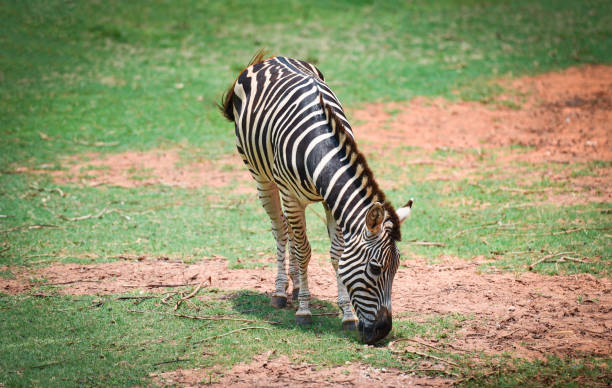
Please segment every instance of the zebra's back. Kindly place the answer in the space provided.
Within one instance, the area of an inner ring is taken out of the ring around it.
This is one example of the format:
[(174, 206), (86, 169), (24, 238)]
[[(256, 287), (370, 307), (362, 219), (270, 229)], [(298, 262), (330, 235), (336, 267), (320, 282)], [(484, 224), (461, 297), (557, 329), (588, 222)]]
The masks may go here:
[(250, 66), (241, 73), (234, 86), (233, 106), (236, 126), (237, 148), (256, 180), (261, 179), (272, 181), (305, 203), (322, 200), (322, 195), (312, 178), (317, 166), (328, 150), (338, 146), (338, 138), (334, 135), (328, 119), (325, 115), (322, 104), (329, 106), (343, 123), (344, 127), (352, 136), (352, 132), (339, 102), (324, 81), (324, 77), (316, 67), (306, 62), (283, 57), (274, 57)]

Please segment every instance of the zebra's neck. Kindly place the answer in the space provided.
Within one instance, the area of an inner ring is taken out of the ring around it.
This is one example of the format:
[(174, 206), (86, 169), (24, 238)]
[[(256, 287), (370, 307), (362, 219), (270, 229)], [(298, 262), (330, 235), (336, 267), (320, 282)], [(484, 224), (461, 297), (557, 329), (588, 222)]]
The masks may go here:
[(337, 223), (342, 228), (345, 238), (350, 238), (361, 231), (365, 222), (365, 214), (374, 202), (385, 202), (385, 197), (375, 181), (364, 157), (358, 150), (351, 131), (345, 128), (346, 119), (328, 105), (321, 102), (330, 125), (332, 137), (328, 141), (322, 142), (321, 159), (311, 166), (311, 175), (317, 191), (322, 197)]

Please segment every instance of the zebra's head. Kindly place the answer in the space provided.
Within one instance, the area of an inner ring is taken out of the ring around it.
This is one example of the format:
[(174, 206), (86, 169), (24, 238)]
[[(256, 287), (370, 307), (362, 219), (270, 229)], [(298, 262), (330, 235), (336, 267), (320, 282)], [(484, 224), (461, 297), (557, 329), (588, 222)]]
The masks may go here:
[(400, 256), (396, 243), (400, 239), (399, 229), (401, 222), (409, 216), (412, 204), (412, 200), (396, 211), (387, 203), (383, 204), (379, 202), (373, 204), (366, 213), (363, 230), (346, 246), (340, 261), (339, 273), (341, 280), (346, 287), (349, 294), (350, 300), (359, 320), (358, 328), (362, 341), (368, 344), (372, 344), (385, 337), (392, 328), (391, 296), (393, 279), (399, 266)]

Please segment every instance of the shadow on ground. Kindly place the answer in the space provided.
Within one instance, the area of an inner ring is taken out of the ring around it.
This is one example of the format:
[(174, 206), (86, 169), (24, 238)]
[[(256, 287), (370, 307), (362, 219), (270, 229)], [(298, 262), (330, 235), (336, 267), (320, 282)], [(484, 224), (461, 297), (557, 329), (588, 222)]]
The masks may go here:
[(350, 338), (358, 343), (358, 337), (357, 332), (344, 331), (342, 328), (342, 322), (338, 307), (333, 303), (314, 298), (311, 299), (311, 311), (313, 314), (311, 325), (298, 325), (295, 321), (295, 315), (296, 307), (290, 298), (285, 308), (281, 309), (276, 309), (270, 305), (270, 298), (269, 294), (243, 290), (230, 294), (226, 298), (230, 300), (232, 304), (232, 308), (243, 316), (255, 319), (273, 321), (279, 322), (279, 327), (286, 328), (297, 328), (304, 332), (308, 332), (332, 334), (340, 338)]

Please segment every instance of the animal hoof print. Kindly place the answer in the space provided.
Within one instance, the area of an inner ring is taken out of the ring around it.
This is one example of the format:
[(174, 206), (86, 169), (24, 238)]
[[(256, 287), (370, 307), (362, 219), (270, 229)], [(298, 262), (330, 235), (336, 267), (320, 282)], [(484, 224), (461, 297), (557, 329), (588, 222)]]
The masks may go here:
[(343, 330), (348, 331), (356, 331), (357, 329), (357, 322), (355, 321), (344, 321), (346, 322), (342, 322), (342, 326)]
[(282, 309), (286, 307), (287, 303), (287, 298), (283, 296), (272, 296), (270, 300), (270, 305), (274, 307), (275, 308)]
[(292, 290), (292, 298), (295, 302), (296, 301), (298, 300), (299, 292), (299, 288), (296, 288)]
[(311, 325), (312, 323), (312, 316), (310, 315), (296, 315), (296, 323), (300, 325)]

